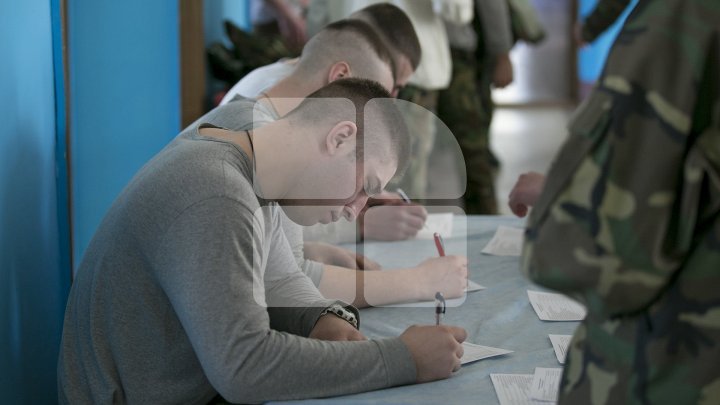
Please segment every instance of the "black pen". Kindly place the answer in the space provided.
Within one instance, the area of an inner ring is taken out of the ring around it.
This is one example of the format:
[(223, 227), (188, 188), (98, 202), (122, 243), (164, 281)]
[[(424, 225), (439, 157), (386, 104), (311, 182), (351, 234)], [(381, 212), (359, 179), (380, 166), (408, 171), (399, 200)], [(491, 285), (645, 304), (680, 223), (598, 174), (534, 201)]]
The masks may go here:
[(441, 292), (436, 292), (435, 297), (435, 314), (436, 326), (440, 324), (441, 318), (444, 313), (445, 315), (446, 307), (446, 303), (444, 297)]

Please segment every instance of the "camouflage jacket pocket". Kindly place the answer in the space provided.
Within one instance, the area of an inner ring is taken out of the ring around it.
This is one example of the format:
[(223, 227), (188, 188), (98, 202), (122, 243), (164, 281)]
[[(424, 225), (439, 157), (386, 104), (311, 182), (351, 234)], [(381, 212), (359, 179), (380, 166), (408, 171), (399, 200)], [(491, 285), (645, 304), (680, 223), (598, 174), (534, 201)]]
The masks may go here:
[(614, 112), (614, 97), (623, 97), (601, 89), (577, 112), (570, 125), (570, 137), (558, 156), (546, 179), (546, 187), (529, 221), (522, 269), (538, 284), (561, 291), (585, 303), (590, 313), (601, 318), (636, 314), (658, 300), (697, 242), (697, 221), (712, 222), (717, 203), (712, 196), (719, 178), (713, 166), (714, 141), (713, 130), (704, 131), (701, 136), (681, 133), (664, 124), (660, 115), (646, 114), (647, 108)]
[[(542, 194), (532, 213), (528, 224), (522, 264), (523, 271), (534, 281), (541, 285), (560, 291), (587, 304), (588, 298), (585, 292), (607, 286), (608, 281), (602, 274), (609, 275), (618, 264), (618, 259), (606, 254), (596, 240), (606, 228), (594, 211), (597, 207), (595, 189), (605, 181), (595, 161), (594, 155), (607, 144), (613, 103), (612, 95), (606, 91), (598, 89), (579, 107), (569, 123), (569, 137), (557, 156), (546, 178), (546, 184)], [(595, 305), (595, 311), (604, 311)], [(590, 304), (588, 310), (594, 310)]]
[[(523, 271), (538, 284), (560, 291), (585, 303), (591, 316), (606, 317), (641, 307), (653, 299), (665, 281), (666, 269), (658, 274), (645, 243), (654, 245), (655, 241), (638, 240), (636, 217), (638, 206), (635, 196), (617, 176), (633, 166), (625, 161), (619, 166), (613, 148), (626, 147), (625, 142), (634, 142), (634, 132), (629, 136), (618, 136), (617, 131), (618, 125), (626, 123), (613, 122), (613, 93), (599, 88), (578, 110), (569, 124), (570, 136), (556, 158), (546, 180), (546, 185), (529, 221), (523, 260)], [(649, 226), (662, 228), (664, 224)]]
[(528, 229), (536, 228), (545, 218), (551, 205), (560, 191), (567, 186), (568, 182), (573, 175), (576, 169), (606, 133), (610, 120), (610, 113), (612, 105), (612, 96), (603, 90), (595, 90), (578, 108), (571, 118), (568, 125), (569, 137), (557, 155), (547, 175), (543, 193), (537, 202), (529, 221)]

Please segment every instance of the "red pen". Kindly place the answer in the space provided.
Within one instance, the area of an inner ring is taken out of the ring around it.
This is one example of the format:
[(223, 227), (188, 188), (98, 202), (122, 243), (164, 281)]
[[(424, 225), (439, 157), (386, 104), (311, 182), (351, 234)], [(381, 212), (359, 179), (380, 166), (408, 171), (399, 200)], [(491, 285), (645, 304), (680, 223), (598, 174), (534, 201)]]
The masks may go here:
[(434, 236), (434, 239), (436, 247), (438, 251), (439, 256), (443, 257), (444, 256), (445, 256), (444, 244), (441, 236), (439, 233), (435, 232), (433, 236)]

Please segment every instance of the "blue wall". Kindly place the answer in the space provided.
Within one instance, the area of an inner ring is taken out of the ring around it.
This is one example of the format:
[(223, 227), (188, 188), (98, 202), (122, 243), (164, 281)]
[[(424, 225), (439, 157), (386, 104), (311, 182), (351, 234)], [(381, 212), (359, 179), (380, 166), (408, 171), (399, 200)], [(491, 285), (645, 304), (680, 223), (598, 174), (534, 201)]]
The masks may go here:
[[(580, 50), (578, 58), (578, 71), (580, 81), (589, 83), (595, 81), (601, 74), (610, 49), (622, 26), (630, 11), (638, 1), (633, 0), (619, 19), (607, 30), (592, 43)], [(579, 5), (579, 12), (581, 21), (593, 11), (599, 0), (580, 0)]]
[[(56, 399), (56, 364), (66, 299), (71, 277), (67, 182), (70, 175), (72, 184), (72, 228), (74, 262), (77, 266), (97, 226), (115, 197), (139, 168), (180, 131), (179, 19), (177, 2), (131, 0), (122, 2), (106, 0), (75, 0), (67, 2), (68, 61), (63, 60), (59, 0), (24, 0), (20, 1), (0, 1), (0, 95), (0, 122), (4, 123), (0, 137), (0, 336), (0, 403), (54, 403)], [(66, 172), (65, 111), (70, 111), (71, 172)], [(69, 82), (66, 87), (62, 80), (64, 61), (69, 65)], [(65, 90), (71, 99), (69, 105), (65, 104)]]
[(176, 135), (180, 128), (179, 39), (179, 14), (177, 1), (114, 0), (74, 0), (68, 2), (69, 25), (72, 169), (73, 173), (74, 255), (76, 268), (99, 223), (113, 201), (137, 170)]
[(53, 403), (57, 398), (55, 373), (62, 318), (70, 275), (69, 267), (62, 265), (60, 245), (66, 243), (68, 235), (59, 235), (58, 213), (65, 204), (57, 198), (56, 175), (56, 156), (56, 133), (51, 4), (50, 0), (25, 0), (21, 1), (0, 1), (0, 96), (0, 121), (3, 127), (0, 136), (0, 403)]

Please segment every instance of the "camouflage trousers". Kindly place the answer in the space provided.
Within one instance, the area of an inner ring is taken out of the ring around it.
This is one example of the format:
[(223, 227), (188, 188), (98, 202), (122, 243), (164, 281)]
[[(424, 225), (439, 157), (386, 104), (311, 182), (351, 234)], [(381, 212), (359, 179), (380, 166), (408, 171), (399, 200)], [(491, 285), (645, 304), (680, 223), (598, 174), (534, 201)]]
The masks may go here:
[(436, 119), (433, 113), (436, 109), (438, 94), (437, 90), (424, 90), (418, 87), (409, 85), (400, 92), (399, 98), (416, 104), (424, 108), (409, 109), (405, 112), (406, 120), (411, 138), (411, 146), (412, 150), (410, 162), (403, 178), (398, 180), (394, 179), (389, 189), (393, 187), (402, 187), (412, 199), (428, 198), (428, 176), (429, 160), (435, 141), (435, 127)]
[(443, 121), (454, 135), (463, 154), (467, 176), (467, 187), (463, 198), (466, 214), (497, 214), (497, 202), (495, 197), (494, 176), (495, 169), (489, 143), (489, 130), (494, 108), (490, 92), (491, 72), (489, 64), (482, 64), (472, 52), (452, 50), (453, 70), (450, 86), (439, 93), (437, 110), (439, 118)]

